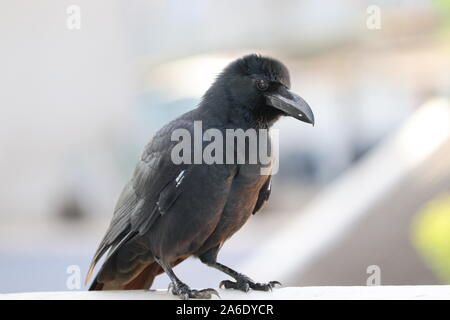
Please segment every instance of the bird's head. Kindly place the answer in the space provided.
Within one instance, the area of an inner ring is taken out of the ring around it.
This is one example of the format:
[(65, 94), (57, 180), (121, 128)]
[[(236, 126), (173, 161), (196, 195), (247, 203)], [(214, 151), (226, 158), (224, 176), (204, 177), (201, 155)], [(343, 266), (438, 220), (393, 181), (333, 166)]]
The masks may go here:
[(260, 122), (272, 123), (281, 116), (290, 116), (304, 122), (314, 124), (314, 115), (310, 107), (300, 96), (290, 91), (290, 78), (288, 69), (280, 62), (272, 58), (251, 54), (243, 57), (234, 61), (227, 66), (219, 76), (216, 81), (208, 91), (206, 95), (219, 92), (226, 97), (226, 101), (235, 111), (240, 109), (249, 113), (251, 117)]

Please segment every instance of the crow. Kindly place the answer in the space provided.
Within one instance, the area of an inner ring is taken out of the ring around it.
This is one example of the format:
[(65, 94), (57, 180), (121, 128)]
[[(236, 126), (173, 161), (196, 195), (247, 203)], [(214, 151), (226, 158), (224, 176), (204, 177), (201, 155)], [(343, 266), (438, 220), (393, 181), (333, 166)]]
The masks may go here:
[[(222, 271), (236, 281), (225, 280), (220, 283), (221, 288), (246, 291), (250, 289), (267, 291), (281, 284), (277, 281), (260, 283), (218, 262), (217, 255), (224, 242), (243, 226), (250, 216), (260, 210), (268, 199), (271, 191), (271, 174), (261, 174), (261, 168), (270, 168), (271, 164), (263, 164), (259, 158), (255, 164), (244, 161), (218, 161), (211, 163), (185, 161), (181, 163), (174, 162), (173, 153), (178, 141), (172, 137), (178, 131), (194, 134), (195, 122), (201, 121), (202, 129), (214, 129), (225, 136), (225, 132), (230, 129), (240, 129), (245, 132), (249, 130), (268, 130), (281, 116), (290, 116), (314, 126), (314, 115), (308, 104), (298, 95), (290, 91), (290, 78), (288, 70), (282, 63), (272, 58), (254, 54), (250, 54), (231, 62), (217, 77), (196, 108), (170, 122), (160, 129), (146, 146), (130, 180), (119, 197), (110, 225), (93, 258), (86, 280), (88, 282), (98, 261), (106, 254), (105, 260), (88, 290), (118, 290), (149, 289), (155, 277), (164, 272), (169, 276), (171, 293), (183, 299), (200, 298), (210, 299), (212, 294), (218, 295), (215, 289), (194, 290), (179, 279), (172, 268), (190, 256), (198, 257), (202, 263)], [(251, 152), (250, 139), (245, 139), (244, 152), (248, 157)], [(179, 153), (186, 158), (196, 152), (193, 148)], [(231, 160), (236, 160), (238, 152), (233, 149)], [(205, 141), (201, 141), (201, 148), (205, 148)]]

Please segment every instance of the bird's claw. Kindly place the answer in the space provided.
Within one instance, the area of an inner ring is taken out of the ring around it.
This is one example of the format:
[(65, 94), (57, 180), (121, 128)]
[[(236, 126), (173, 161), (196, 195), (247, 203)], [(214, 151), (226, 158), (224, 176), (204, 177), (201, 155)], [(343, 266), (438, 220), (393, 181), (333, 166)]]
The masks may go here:
[(282, 283), (278, 281), (270, 281), (269, 284), (270, 284), (272, 288), (278, 287), (282, 287)]
[(244, 292), (248, 292), (250, 288), (250, 286), (248, 282), (239, 281), (233, 282), (235, 281), (226, 280), (220, 281), (219, 288), (228, 289), (232, 289), (239, 290)]
[(213, 294), (219, 298), (220, 298), (220, 296), (218, 292), (214, 289), (210, 288), (200, 290), (190, 289), (187, 285), (183, 284), (176, 285), (170, 284), (168, 290), (171, 290), (172, 294), (177, 296), (181, 298), (183, 300), (187, 300), (191, 298), (196, 299), (211, 299)]
[(282, 286), (280, 282), (278, 281), (271, 281), (267, 283), (254, 283), (253, 287), (251, 284), (251, 288), (254, 290), (265, 291), (272, 291), (272, 289), (278, 286), (279, 287), (281, 287)]
[(214, 295), (217, 296), (220, 300), (220, 296), (219, 294), (216, 290), (211, 288), (206, 288), (208, 289), (196, 290), (191, 290), (189, 297), (191, 298), (202, 299), (211, 299), (213, 294)]
[(220, 282), (219, 287), (226, 289), (232, 289), (239, 290), (244, 292), (248, 292), (250, 288), (254, 290), (261, 291), (271, 291), (274, 287), (278, 286), (282, 286), (279, 281), (271, 281), (267, 283), (257, 283), (250, 279), (246, 277), (238, 278), (237, 281), (224, 280)]

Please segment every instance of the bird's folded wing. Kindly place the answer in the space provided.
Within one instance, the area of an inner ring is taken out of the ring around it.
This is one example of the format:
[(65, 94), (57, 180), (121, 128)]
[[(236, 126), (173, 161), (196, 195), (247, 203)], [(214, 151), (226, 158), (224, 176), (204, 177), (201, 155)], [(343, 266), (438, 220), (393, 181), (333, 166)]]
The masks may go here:
[(93, 258), (86, 280), (86, 283), (94, 270), (95, 265), (102, 256), (109, 250), (108, 257), (125, 242), (129, 240), (136, 235), (145, 233), (152, 225), (161, 214), (165, 213), (175, 201), (183, 189), (183, 181), (188, 173), (188, 165), (176, 165), (170, 160), (171, 150), (171, 145), (170, 141), (165, 141), (162, 135), (156, 135), (146, 147), (141, 159), (136, 167), (132, 178), (124, 188), (116, 205), (111, 223)]

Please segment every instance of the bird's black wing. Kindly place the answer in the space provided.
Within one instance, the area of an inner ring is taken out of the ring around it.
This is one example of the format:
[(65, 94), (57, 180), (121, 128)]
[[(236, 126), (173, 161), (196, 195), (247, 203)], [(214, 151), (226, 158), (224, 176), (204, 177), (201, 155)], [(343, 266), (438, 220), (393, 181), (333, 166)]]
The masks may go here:
[(172, 205), (183, 190), (183, 180), (190, 174), (188, 165), (175, 165), (171, 160), (171, 152), (174, 142), (170, 141), (170, 136), (173, 128), (170, 124), (158, 132), (146, 147), (134, 171), (132, 178), (124, 188), (116, 205), (111, 223), (93, 258), (86, 280), (88, 281), (96, 264), (109, 249), (108, 258), (124, 243), (128, 241), (135, 236), (146, 232), (160, 215), (165, 213)]
[(268, 200), (271, 192), (272, 177), (270, 176), (269, 176), (264, 184), (261, 189), (259, 193), (258, 199), (256, 203), (255, 207), (253, 210), (253, 214), (254, 214), (261, 210), (262, 208)]

